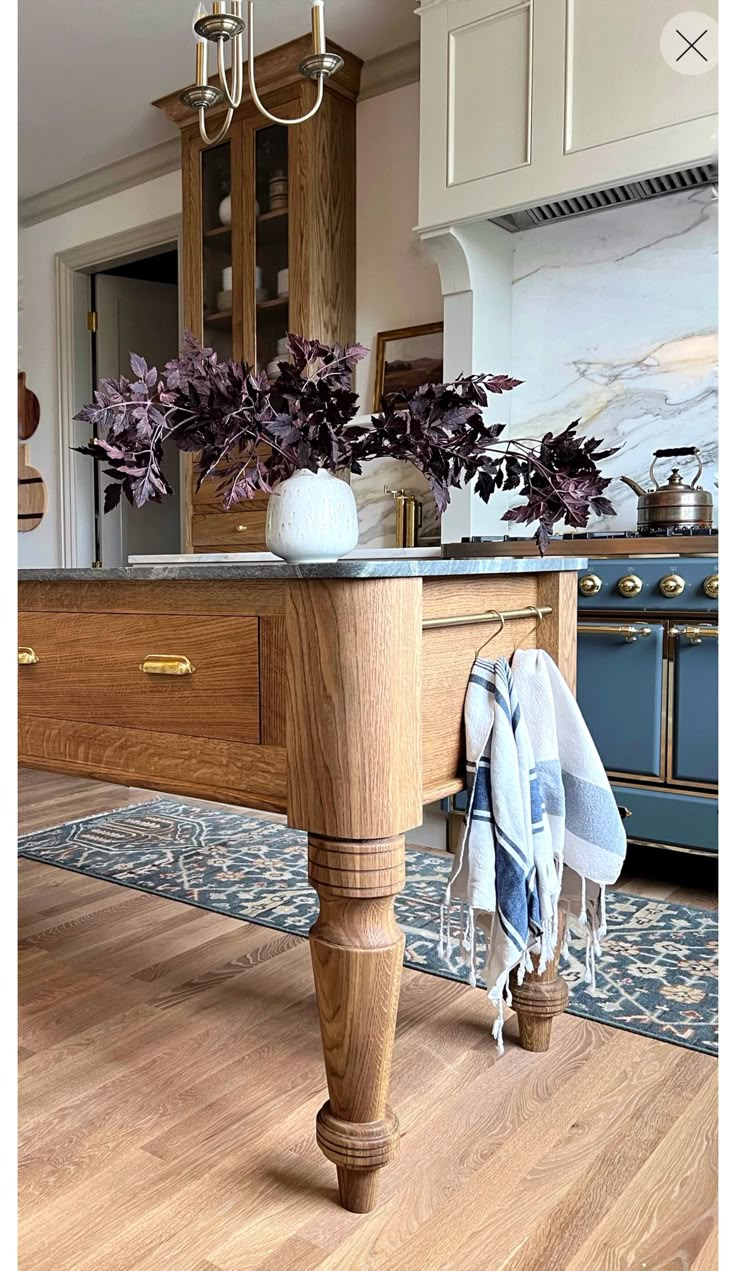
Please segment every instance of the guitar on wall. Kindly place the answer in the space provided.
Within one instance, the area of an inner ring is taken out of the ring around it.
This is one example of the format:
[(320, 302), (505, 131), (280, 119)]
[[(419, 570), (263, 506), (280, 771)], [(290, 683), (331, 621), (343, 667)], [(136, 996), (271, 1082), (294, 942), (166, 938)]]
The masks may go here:
[(37, 396), (25, 385), (25, 372), (18, 372), (18, 430), (19, 442), (18, 495), (18, 532), (27, 532), (36, 528), (40, 523), (47, 509), (48, 497), (46, 485), (42, 476), (29, 462), (29, 441), (37, 429), (40, 418), (40, 407)]

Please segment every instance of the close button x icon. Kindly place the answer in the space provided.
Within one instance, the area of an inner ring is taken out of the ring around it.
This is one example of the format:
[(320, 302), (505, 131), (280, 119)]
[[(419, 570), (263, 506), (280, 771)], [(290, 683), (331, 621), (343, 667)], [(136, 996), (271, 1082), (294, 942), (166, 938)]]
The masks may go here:
[(707, 62), (708, 58), (700, 49), (695, 46), (704, 38), (707, 33), (707, 28), (698, 36), (692, 41), (677, 28), (677, 33), (683, 40), (686, 46), (675, 60), (679, 62), (690, 50), (699, 56), (702, 60)]

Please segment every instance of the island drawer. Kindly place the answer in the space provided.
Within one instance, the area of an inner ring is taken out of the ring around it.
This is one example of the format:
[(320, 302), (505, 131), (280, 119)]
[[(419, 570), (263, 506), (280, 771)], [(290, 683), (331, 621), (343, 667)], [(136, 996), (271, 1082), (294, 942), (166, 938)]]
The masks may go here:
[(258, 744), (260, 740), (259, 625), (257, 617), (238, 617), (97, 613), (21, 612), (19, 616), (19, 711), (21, 716), (48, 718)]
[(230, 511), (195, 512), (192, 518), (192, 546), (194, 551), (244, 551), (264, 548), (267, 500), (254, 500), (240, 504)]

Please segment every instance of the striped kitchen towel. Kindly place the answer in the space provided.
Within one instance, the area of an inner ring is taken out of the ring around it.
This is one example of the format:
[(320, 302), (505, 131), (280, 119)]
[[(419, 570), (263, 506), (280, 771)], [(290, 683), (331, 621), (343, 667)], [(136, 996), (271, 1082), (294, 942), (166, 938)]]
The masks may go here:
[(577, 703), (554, 661), (542, 650), (518, 650), (513, 659), (513, 675), (521, 709), (527, 726), (556, 858), (565, 862), (562, 889), (563, 906), (586, 930), (588, 945), (586, 977), (594, 983), (595, 961), (605, 929), (605, 888), (618, 879), (626, 853), (626, 836), (612, 790), (596, 748)]
[(509, 978), (516, 967), (519, 980), (530, 967), (529, 948), (540, 950), (542, 968), (555, 949), (559, 877), (530, 740), (521, 712), (508, 660), (475, 660), (465, 698), (465, 729), (469, 802), (464, 836), (454, 862), (441, 915), (440, 954), (448, 957), (452, 946), (453, 901), (460, 901), (461, 945), (470, 968), (470, 983), (475, 983), (475, 924), (485, 931), (487, 939), (486, 979), (489, 997), (498, 1010), (494, 1033), (502, 1050), (503, 1000), (510, 1000)]

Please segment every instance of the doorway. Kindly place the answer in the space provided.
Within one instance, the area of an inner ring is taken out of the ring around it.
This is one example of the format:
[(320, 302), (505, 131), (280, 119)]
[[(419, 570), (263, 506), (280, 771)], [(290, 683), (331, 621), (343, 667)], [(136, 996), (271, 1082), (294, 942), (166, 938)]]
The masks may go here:
[(164, 467), (174, 493), (161, 503), (134, 510), (124, 498), (111, 513), (103, 513), (105, 465), (78, 454), (74, 448), (89, 441), (89, 426), (74, 419), (80, 408), (91, 399), (100, 379), (130, 374), (130, 352), (138, 353), (159, 370), (176, 355), (181, 343), (181, 311), (179, 283), (181, 219), (177, 215), (57, 255), (59, 406), (62, 555), (64, 567), (118, 567), (127, 565), (130, 556), (180, 552), (184, 536), (184, 464), (173, 443), (165, 448)]
[[(178, 253), (175, 247), (158, 254), (97, 271), (90, 278), (92, 322), (92, 383), (95, 387), (103, 379), (130, 375), (130, 353), (135, 352), (160, 371), (176, 355), (179, 345), (178, 298)], [(112, 512), (103, 513), (104, 462), (94, 461), (93, 509), (96, 556), (104, 567), (127, 565), (130, 556), (179, 553), (181, 549), (181, 519), (179, 465), (179, 452), (172, 441), (164, 445), (163, 472), (175, 492), (160, 503), (149, 503), (135, 510), (124, 497)]]

